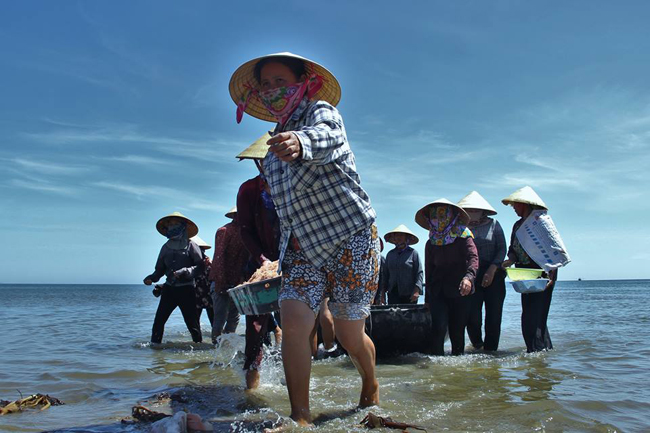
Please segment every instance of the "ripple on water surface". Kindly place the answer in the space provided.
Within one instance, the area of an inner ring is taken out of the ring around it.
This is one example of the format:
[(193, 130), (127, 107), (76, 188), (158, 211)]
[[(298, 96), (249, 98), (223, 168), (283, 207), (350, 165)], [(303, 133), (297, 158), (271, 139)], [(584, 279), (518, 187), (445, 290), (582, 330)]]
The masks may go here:
[[(118, 422), (140, 401), (167, 411), (185, 409), (197, 412), (213, 421), (217, 431), (256, 431), (290, 413), (280, 356), (276, 350), (267, 351), (262, 367), (260, 388), (252, 393), (245, 392), (242, 368), (243, 335), (226, 335), (217, 350), (209, 343), (192, 344), (179, 312), (175, 312), (166, 326), (164, 344), (151, 346), (148, 342), (157, 301), (143, 286), (38, 286), (22, 287), (0, 286), (0, 307), (6, 332), (0, 336), (0, 398), (16, 400), (20, 394), (47, 393), (64, 401), (67, 405), (0, 418), (0, 431), (38, 431), (59, 429), (63, 432), (144, 431)], [(432, 357), (416, 354), (382, 361), (377, 367), (382, 403), (372, 412), (426, 427), (431, 431), (643, 431), (647, 429), (650, 398), (645, 383), (650, 372), (649, 350), (650, 328), (638, 325), (649, 318), (646, 307), (650, 300), (649, 282), (591, 282), (557, 284), (548, 324), (556, 351), (525, 355), (519, 327), (520, 298), (509, 290), (506, 299), (500, 351), (495, 354), (472, 353), (459, 357)], [(360, 381), (353, 364), (346, 356), (313, 363), (311, 390), (312, 410), (318, 421), (314, 430), (325, 432), (365, 432), (357, 424), (367, 412), (354, 410), (359, 397)], [(164, 403), (152, 402), (152, 397), (161, 392), (184, 396), (183, 400)], [(209, 341), (209, 329), (204, 320), (203, 327), (205, 341)]]

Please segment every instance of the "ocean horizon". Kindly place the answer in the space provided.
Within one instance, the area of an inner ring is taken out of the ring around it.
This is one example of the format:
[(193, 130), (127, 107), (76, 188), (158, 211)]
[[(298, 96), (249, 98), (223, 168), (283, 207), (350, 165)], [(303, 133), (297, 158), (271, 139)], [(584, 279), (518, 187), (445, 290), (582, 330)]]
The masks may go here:
[[(212, 422), (218, 432), (255, 432), (271, 426), (290, 412), (279, 350), (273, 346), (266, 349), (259, 390), (245, 392), (242, 370), (243, 324), (216, 349), (210, 342), (210, 329), (206, 314), (202, 314), (203, 343), (192, 343), (178, 309), (173, 313), (166, 327), (162, 346), (153, 346), (149, 343), (152, 321), (158, 301), (144, 284), (1, 284), (0, 289), (0, 321), (4, 327), (0, 337), (0, 399), (12, 400), (35, 393), (50, 394), (66, 403), (43, 411), (30, 410), (0, 417), (0, 431), (23, 432), (47, 431), (66, 432), (146, 432), (148, 426), (121, 424), (138, 402), (157, 411), (193, 410)], [(508, 284), (499, 352), (491, 354), (469, 350), (461, 357), (414, 354), (379, 361), (376, 369), (381, 389), (381, 405), (370, 410), (376, 414), (425, 427), (431, 431), (558, 431), (623, 432), (646, 431), (650, 425), (650, 392), (644, 385), (650, 372), (650, 309), (650, 280), (559, 281), (554, 292), (548, 324), (555, 349), (528, 355), (519, 329), (520, 297)], [(368, 411), (354, 411), (358, 397), (359, 379), (349, 358), (343, 357), (313, 362), (311, 394), (314, 416), (322, 416), (313, 431), (332, 432), (363, 432), (358, 423)]]

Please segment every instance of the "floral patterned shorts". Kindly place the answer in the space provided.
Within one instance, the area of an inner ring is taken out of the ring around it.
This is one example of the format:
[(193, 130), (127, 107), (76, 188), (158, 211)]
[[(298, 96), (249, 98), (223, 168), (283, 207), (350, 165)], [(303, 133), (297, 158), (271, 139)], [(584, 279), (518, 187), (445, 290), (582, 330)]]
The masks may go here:
[(370, 315), (370, 305), (375, 296), (378, 285), (379, 271), (379, 240), (376, 227), (372, 226), (359, 231), (340, 247), (335, 256), (321, 269), (316, 268), (308, 262), (301, 250), (287, 249), (282, 265), (283, 273), (282, 285), (279, 296), (279, 302), (289, 299), (305, 302), (317, 315), (322, 299), (330, 296), (329, 307), (334, 318), (346, 320), (357, 320), (364, 319)]

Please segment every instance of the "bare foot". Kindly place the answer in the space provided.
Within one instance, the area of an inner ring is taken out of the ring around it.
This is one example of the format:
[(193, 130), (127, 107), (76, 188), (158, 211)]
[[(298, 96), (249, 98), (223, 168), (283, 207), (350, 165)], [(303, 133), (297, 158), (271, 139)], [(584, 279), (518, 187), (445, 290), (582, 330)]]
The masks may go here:
[(288, 419), (284, 418), (273, 428), (268, 428), (264, 430), (264, 433), (281, 433), (293, 430), (296, 427), (313, 427), (313, 424), (305, 420), (298, 421), (292, 418)]
[(310, 418), (297, 418), (297, 419), (292, 416), (291, 418), (298, 426), (303, 427), (313, 427), (313, 425), (310, 420)]
[(246, 386), (248, 390), (250, 390), (258, 388), (260, 380), (260, 376), (258, 371), (254, 369), (250, 369), (246, 371)]
[(276, 329), (272, 332), (274, 332), (275, 342), (276, 346), (280, 346), (282, 341), (282, 331), (280, 327), (276, 327)]
[(360, 397), (359, 406), (361, 408), (365, 408), (377, 405), (379, 404), (379, 385), (376, 379), (371, 384), (367, 385), (363, 385)]

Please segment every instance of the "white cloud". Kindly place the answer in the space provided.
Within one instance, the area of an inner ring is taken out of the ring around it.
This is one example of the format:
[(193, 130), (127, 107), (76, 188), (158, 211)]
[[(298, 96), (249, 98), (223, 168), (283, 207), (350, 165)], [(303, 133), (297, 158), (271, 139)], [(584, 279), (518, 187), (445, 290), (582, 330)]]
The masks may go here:
[(101, 181), (90, 184), (96, 187), (113, 190), (133, 196), (139, 200), (146, 199), (153, 201), (162, 199), (169, 203), (174, 205), (174, 207), (182, 210), (186, 209), (207, 210), (219, 212), (226, 212), (230, 207), (230, 203), (223, 205), (216, 204), (212, 201), (181, 190), (159, 186), (126, 184), (125, 183)]
[[(154, 134), (141, 132), (136, 125), (128, 124), (113, 124), (100, 126), (61, 128), (46, 132), (30, 133), (21, 133), (22, 137), (39, 142), (52, 145), (98, 143), (129, 144), (139, 144), (156, 151), (182, 158), (205, 160), (216, 162), (233, 159), (236, 154), (251, 143), (233, 140), (215, 139), (211, 136), (207, 138), (188, 138)], [(135, 158), (131, 158), (131, 162), (136, 162)]]
[(181, 191), (170, 188), (155, 186), (142, 186), (112, 182), (101, 181), (92, 183), (93, 186), (109, 189), (130, 194), (135, 196), (138, 198), (149, 197), (153, 198), (162, 197), (180, 197), (184, 194)]
[(147, 156), (137, 155), (125, 155), (121, 156), (102, 158), (104, 161), (109, 161), (122, 162), (130, 164), (143, 165), (147, 166), (156, 165), (170, 165), (174, 164), (171, 161)]
[(14, 164), (21, 168), (33, 173), (52, 175), (76, 175), (89, 172), (92, 168), (88, 166), (82, 166), (64, 165), (47, 162), (41, 162), (29, 159), (17, 158), (9, 160)]
[(52, 193), (60, 195), (72, 195), (76, 193), (76, 189), (47, 182), (37, 182), (28, 180), (18, 179), (11, 179), (10, 184), (16, 187), (21, 188), (37, 191), (45, 193)]

